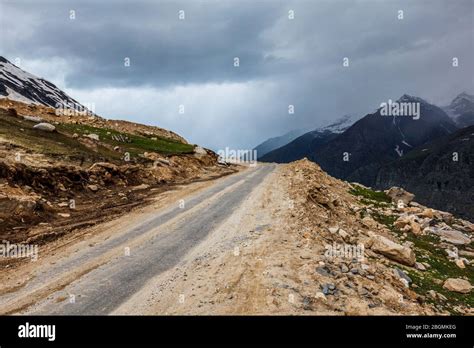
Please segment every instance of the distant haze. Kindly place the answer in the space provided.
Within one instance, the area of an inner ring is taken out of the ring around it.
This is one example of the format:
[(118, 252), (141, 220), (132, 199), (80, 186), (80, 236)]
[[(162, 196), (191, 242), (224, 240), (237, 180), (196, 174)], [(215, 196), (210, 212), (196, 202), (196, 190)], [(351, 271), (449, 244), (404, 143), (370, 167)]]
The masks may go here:
[[(373, 111), (384, 101), (397, 99), (405, 93), (421, 97), (437, 105), (446, 105), (460, 92), (474, 93), (474, 43), (473, 24), (473, 0), (339, 1), (228, 1), (195, 0), (179, 1), (104, 1), (0, 0), (0, 54), (27, 71), (51, 81), (81, 103), (95, 105), (95, 111), (104, 117), (124, 119), (155, 125), (175, 131), (192, 142), (217, 150), (226, 148), (249, 149), (270, 137), (281, 135), (293, 129), (310, 129), (348, 114), (365, 114)], [(234, 57), (239, 57), (240, 67), (234, 67)], [(349, 67), (342, 66), (344, 57), (349, 58)], [(294, 114), (288, 114), (288, 105), (294, 105)], [(459, 66), (453, 67), (453, 58), (457, 58)], [(180, 105), (184, 105), (184, 113), (179, 113)], [(130, 67), (124, 64), (129, 57)]]

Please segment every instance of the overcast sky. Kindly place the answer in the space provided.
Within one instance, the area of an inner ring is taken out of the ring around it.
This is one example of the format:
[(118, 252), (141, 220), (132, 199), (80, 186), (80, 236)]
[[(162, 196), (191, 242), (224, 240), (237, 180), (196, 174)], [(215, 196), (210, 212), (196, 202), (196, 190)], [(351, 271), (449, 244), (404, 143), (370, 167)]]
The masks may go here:
[[(94, 104), (96, 113), (104, 117), (124, 119), (160, 126), (177, 132), (192, 142), (218, 150), (228, 146), (235, 149), (249, 149), (266, 139), (300, 127), (310, 129), (346, 114), (367, 114), (389, 99), (395, 100), (405, 93), (418, 96), (438, 105), (444, 105), (462, 91), (474, 93), (474, 0), (370, 0), (252, 1), (238, 0), (136, 1), (0, 0), (0, 54), (29, 72), (48, 79), (81, 103)], [(343, 67), (343, 57), (349, 58), (349, 67)], [(288, 114), (289, 104), (294, 105), (295, 114)], [(234, 57), (239, 57), (240, 67), (234, 67)], [(453, 67), (453, 56), (458, 58), (459, 66)], [(184, 10), (185, 19), (180, 21), (179, 10)], [(184, 105), (184, 114), (179, 113), (179, 105)], [(289, 11), (294, 11), (294, 19), (289, 18)], [(128, 56), (131, 66), (123, 64)]]

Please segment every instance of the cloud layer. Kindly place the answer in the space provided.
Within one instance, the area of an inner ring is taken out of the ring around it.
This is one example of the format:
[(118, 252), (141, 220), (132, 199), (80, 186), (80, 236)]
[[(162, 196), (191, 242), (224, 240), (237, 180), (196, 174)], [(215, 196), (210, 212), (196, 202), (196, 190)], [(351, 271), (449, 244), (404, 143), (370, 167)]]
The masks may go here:
[[(439, 105), (448, 103), (454, 96), (463, 91), (474, 92), (474, 40), (472, 26), (474, 9), (472, 0), (378, 1), (268, 1), (207, 0), (191, 1), (44, 1), (0, 0), (0, 54), (11, 60), (20, 59), (22, 68), (52, 81), (83, 103), (94, 103), (99, 114), (111, 118), (120, 118), (150, 123), (176, 131), (195, 143), (199, 143), (217, 150), (227, 146), (242, 149), (250, 148), (269, 137), (281, 134), (296, 128), (310, 128), (349, 113), (364, 114), (373, 110), (383, 101), (396, 99), (404, 93), (420, 96)], [(295, 105), (295, 115), (288, 114), (288, 104)], [(459, 58), (459, 67), (452, 67), (452, 57)], [(343, 57), (349, 58), (349, 67), (343, 67)], [(234, 57), (239, 57), (240, 67), (234, 67)], [(179, 20), (180, 10), (184, 10), (185, 20)], [(179, 105), (184, 105), (184, 114), (178, 113)], [(123, 65), (126, 58), (130, 58), (130, 66)], [(294, 19), (289, 19), (289, 11), (294, 11)]]

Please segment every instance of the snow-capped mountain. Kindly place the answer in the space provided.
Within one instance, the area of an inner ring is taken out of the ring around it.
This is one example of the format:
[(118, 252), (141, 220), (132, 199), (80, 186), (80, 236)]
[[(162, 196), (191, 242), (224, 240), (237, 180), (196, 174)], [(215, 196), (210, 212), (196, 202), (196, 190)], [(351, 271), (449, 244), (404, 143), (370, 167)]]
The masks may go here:
[(360, 116), (349, 114), (350, 115), (345, 115), (340, 118), (334, 122), (326, 126), (321, 127), (315, 130), (320, 132), (329, 131), (333, 133), (342, 133), (358, 120)]
[(50, 82), (46, 80), (33, 75), (21, 69), (4, 58), (0, 56), (0, 98), (6, 98), (17, 101), (42, 105), (57, 108), (61, 107), (64, 108), (78, 107), (83, 108), (79, 103)]
[(259, 156), (259, 160), (266, 162), (286, 163), (304, 158), (305, 157), (309, 157), (315, 149), (342, 133), (352, 125), (359, 117), (352, 115), (346, 115), (328, 125), (320, 127), (312, 131), (306, 133), (298, 137), (292, 141), (274, 150), (269, 152), (262, 156)]
[(453, 99), (450, 105), (443, 107), (443, 109), (455, 122), (459, 127), (466, 127), (474, 124), (474, 96), (463, 92)]
[[(356, 181), (368, 186), (374, 186), (377, 174), (381, 166), (408, 154), (414, 148), (455, 132), (457, 128), (452, 119), (440, 108), (420, 98), (407, 95), (403, 95), (397, 102), (410, 103), (413, 107), (412, 111), (417, 111), (408, 115), (401, 115), (392, 108), (390, 114), (384, 114), (382, 106), (375, 113), (369, 114), (359, 120), (337, 137), (315, 149), (308, 158), (316, 162), (326, 171), (333, 176), (350, 181)], [(407, 105), (403, 110), (409, 110)]]

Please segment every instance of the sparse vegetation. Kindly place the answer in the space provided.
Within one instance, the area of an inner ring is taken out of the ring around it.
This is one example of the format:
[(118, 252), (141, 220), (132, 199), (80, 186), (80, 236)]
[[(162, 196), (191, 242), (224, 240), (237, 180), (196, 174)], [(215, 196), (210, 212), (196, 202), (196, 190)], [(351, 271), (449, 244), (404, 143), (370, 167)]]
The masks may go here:
[[(119, 146), (132, 154), (142, 153), (146, 151), (156, 152), (166, 154), (172, 154), (193, 153), (193, 145), (183, 143), (178, 141), (157, 136), (153, 139), (148, 137), (137, 135), (120, 132), (112, 129), (103, 128), (99, 128), (87, 125), (66, 124), (68, 123), (59, 125), (58, 129), (71, 134), (76, 133), (80, 135), (87, 134), (97, 134), (102, 142), (115, 146)], [(113, 136), (120, 136), (118, 135), (128, 138), (130, 142), (121, 142), (114, 139)]]
[(383, 203), (387, 204), (391, 203), (391, 200), (389, 196), (384, 192), (380, 191), (376, 191), (357, 185), (353, 185), (353, 188), (349, 190), (350, 193), (356, 196), (364, 197), (361, 200), (366, 202), (364, 203), (369, 203), (369, 201), (372, 201), (376, 203), (383, 204)]

